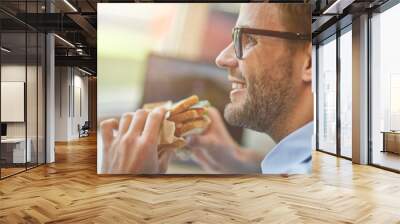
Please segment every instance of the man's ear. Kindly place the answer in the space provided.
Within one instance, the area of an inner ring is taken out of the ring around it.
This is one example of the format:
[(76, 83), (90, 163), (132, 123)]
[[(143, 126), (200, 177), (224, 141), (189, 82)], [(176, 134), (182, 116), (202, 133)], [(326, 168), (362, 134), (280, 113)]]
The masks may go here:
[(306, 44), (308, 45), (304, 48), (305, 52), (305, 57), (304, 63), (302, 67), (302, 80), (305, 82), (311, 82), (312, 80), (312, 44), (310, 43), (311, 44)]

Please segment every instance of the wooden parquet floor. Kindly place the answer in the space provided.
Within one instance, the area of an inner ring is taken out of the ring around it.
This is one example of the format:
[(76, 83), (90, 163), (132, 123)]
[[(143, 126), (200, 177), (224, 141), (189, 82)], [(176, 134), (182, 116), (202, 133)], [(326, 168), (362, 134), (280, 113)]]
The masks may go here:
[(262, 176), (246, 175), (224, 176), (201, 176), (197, 175), (187, 176), (97, 176), (96, 171), (96, 141), (93, 136), (80, 141), (57, 145), (56, 163), (39, 167), (24, 173), (0, 181), (0, 223), (374, 223), (400, 223), (400, 175), (368, 166), (351, 165), (351, 162), (315, 151), (313, 160), (314, 172), (311, 176)]

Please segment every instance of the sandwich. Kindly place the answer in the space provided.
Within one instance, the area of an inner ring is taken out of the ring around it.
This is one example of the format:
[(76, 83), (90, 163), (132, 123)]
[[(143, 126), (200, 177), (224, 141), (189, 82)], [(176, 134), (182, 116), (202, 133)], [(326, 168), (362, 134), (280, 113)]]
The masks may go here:
[(182, 149), (186, 144), (185, 138), (191, 135), (204, 133), (211, 121), (207, 115), (207, 110), (210, 105), (207, 100), (200, 101), (197, 95), (193, 95), (173, 104), (171, 101), (145, 104), (143, 107), (144, 109), (151, 110), (157, 107), (162, 106), (167, 109), (167, 112), (162, 125), (159, 142), (159, 150), (172, 149)]

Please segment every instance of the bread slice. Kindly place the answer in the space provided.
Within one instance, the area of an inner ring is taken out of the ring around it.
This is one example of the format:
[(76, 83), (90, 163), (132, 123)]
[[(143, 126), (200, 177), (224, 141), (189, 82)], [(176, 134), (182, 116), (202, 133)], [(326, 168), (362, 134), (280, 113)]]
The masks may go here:
[(172, 121), (176, 123), (183, 123), (187, 121), (202, 118), (202, 116), (206, 114), (206, 109), (204, 108), (199, 108), (197, 109), (190, 109), (184, 112), (173, 115), (168, 118), (169, 121)]
[(172, 101), (163, 101), (159, 102), (149, 103), (144, 104), (142, 108), (146, 110), (152, 110), (156, 108), (157, 107), (161, 107), (161, 106), (167, 109), (169, 109), (172, 105)]
[(186, 145), (186, 141), (183, 137), (194, 134), (201, 134), (208, 127), (210, 120), (207, 116), (207, 107), (211, 105), (207, 100), (199, 101), (199, 99), (195, 94), (174, 104), (170, 101), (151, 103), (145, 104), (143, 108), (150, 111), (157, 107), (161, 106), (167, 109), (168, 111), (162, 124), (158, 141), (158, 150), (160, 154), (163, 150), (173, 149), (178, 149), (182, 148)]
[(183, 112), (188, 109), (193, 105), (194, 105), (199, 102), (199, 99), (197, 95), (193, 95), (180, 101), (173, 105), (171, 109), (170, 110), (170, 116), (172, 116), (179, 113)]
[(175, 123), (171, 121), (165, 120), (164, 120), (161, 127), (160, 134), (159, 144), (170, 144), (177, 140), (175, 134), (174, 136), (175, 130)]

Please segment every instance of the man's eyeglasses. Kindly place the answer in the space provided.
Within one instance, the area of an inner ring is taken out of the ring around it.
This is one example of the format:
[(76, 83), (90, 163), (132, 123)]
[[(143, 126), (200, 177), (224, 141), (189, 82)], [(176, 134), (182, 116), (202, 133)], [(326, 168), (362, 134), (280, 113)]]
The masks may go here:
[(267, 36), (286, 39), (299, 40), (311, 40), (311, 35), (299, 33), (290, 32), (276, 31), (270, 30), (258, 29), (239, 27), (235, 27), (232, 31), (232, 36), (235, 52), (237, 58), (241, 60), (243, 59), (243, 48), (242, 37), (244, 33), (256, 35)]

